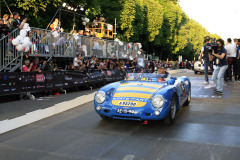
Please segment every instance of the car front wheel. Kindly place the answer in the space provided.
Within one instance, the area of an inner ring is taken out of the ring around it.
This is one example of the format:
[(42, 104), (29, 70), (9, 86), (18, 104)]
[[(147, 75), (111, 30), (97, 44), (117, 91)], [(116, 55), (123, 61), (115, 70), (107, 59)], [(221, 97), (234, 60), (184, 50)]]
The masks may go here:
[(191, 98), (191, 88), (189, 86), (189, 91), (187, 99), (184, 104), (184, 106), (188, 106), (190, 104)]
[(176, 107), (176, 103), (177, 105), (176, 100), (176, 95), (174, 95), (171, 102), (169, 113), (169, 115), (164, 119), (164, 123), (168, 125), (169, 125), (173, 124), (175, 117), (177, 108)]

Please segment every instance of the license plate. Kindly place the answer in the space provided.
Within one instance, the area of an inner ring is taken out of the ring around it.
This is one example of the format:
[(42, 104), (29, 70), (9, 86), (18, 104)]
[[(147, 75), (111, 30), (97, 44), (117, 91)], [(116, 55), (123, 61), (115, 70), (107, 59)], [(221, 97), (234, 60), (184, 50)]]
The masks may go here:
[(135, 114), (135, 110), (127, 109), (117, 109), (117, 111), (115, 112), (122, 114)]
[(135, 107), (137, 104), (136, 102), (121, 102), (121, 100), (118, 104), (118, 105), (123, 106)]

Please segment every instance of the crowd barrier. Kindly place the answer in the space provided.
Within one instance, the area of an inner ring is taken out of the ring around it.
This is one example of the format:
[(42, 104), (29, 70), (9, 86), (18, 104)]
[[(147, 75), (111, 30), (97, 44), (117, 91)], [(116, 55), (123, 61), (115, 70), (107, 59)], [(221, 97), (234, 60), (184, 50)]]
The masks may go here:
[(0, 73), (0, 96), (5, 95), (17, 94), (29, 92), (34, 92), (50, 90), (56, 90), (76, 87), (85, 86), (103, 85), (107, 83), (123, 80), (125, 76), (130, 70), (121, 71), (116, 69), (117, 70), (98, 70), (90, 71), (87, 73), (75, 71), (63, 71), (45, 72), (41, 73), (31, 72), (12, 72)]
[[(129, 59), (131, 60), (137, 57), (142, 57), (143, 55), (138, 54), (141, 47), (140, 43), (124, 42), (116, 41), (86, 36), (67, 33), (61, 33), (53, 32), (49, 30), (38, 28), (31, 28), (31, 31), (26, 35), (31, 39), (32, 45), (27, 53), (30, 56), (51, 57), (49, 56), (60, 57), (67, 57), (72, 58), (76, 56), (77, 54), (81, 54), (86, 57), (96, 56), (98, 58), (112, 58)], [(16, 48), (11, 41), (19, 35), (19, 30), (17, 29), (12, 32), (4, 37), (0, 38), (0, 71), (6, 68), (11, 68), (11, 64), (19, 63), (20, 55)]]
[(29, 36), (33, 44), (28, 54), (48, 55), (61, 56), (71, 56), (75, 57), (76, 53), (81, 54), (85, 56), (91, 56), (93, 55), (99, 58), (134, 58), (139, 56), (138, 52), (140, 48), (138, 44), (136, 43), (117, 42), (112, 40), (103, 39), (92, 37), (87, 36), (77, 35), (66, 33), (57, 33), (42, 29), (38, 28), (31, 28), (31, 33), (30, 31)]

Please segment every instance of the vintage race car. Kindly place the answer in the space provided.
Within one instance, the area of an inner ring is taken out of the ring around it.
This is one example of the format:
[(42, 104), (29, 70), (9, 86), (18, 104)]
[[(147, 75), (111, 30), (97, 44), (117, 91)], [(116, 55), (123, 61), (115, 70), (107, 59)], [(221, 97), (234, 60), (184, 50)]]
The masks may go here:
[[(194, 64), (194, 73), (197, 74), (199, 73), (197, 72), (204, 73), (205, 71), (204, 64), (199, 61), (196, 61)], [(216, 69), (216, 65), (213, 65), (213, 69), (215, 70)], [(211, 72), (209, 65), (208, 67), (208, 72)]]
[(95, 93), (94, 102), (94, 106), (96, 111), (100, 116), (103, 120), (112, 119), (135, 120), (143, 121), (146, 120), (163, 120), (167, 124), (172, 124), (175, 118), (176, 112), (183, 106), (189, 105), (191, 98), (191, 85), (190, 80), (186, 77), (172, 78), (168, 80), (163, 79), (164, 75), (155, 74), (147, 73), (128, 73), (125, 80), (118, 82), (112, 83), (105, 86), (100, 89)]

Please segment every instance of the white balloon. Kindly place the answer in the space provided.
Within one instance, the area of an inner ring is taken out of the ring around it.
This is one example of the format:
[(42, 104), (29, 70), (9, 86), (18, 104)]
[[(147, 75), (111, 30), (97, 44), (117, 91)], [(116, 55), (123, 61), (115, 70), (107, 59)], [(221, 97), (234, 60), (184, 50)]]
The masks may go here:
[(27, 31), (25, 30), (21, 30), (20, 32), (20, 36), (25, 37), (26, 37), (27, 33)]
[(18, 43), (22, 43), (22, 42), (24, 39), (24, 37), (23, 37), (19, 35), (19, 36), (16, 37), (16, 40), (17, 38), (20, 42)]
[(19, 35), (19, 37), (18, 35), (16, 39), (19, 40), (19, 44), (22, 44), (24, 39), (24, 37), (23, 37)]
[(12, 42), (13, 45), (15, 46), (19, 44), (19, 40), (17, 39), (13, 39)]
[(87, 18), (85, 19), (86, 23), (89, 23), (90, 20)]
[(123, 42), (120, 41), (119, 44), (121, 47), (123, 44)]
[(23, 51), (24, 47), (24, 46), (20, 44), (16, 46), (16, 49), (19, 51)]
[(28, 37), (24, 37), (24, 41), (30, 41), (30, 38)]
[(82, 22), (83, 25), (86, 25), (86, 22)]
[[(22, 44), (25, 48), (26, 47), (30, 45), (30, 43), (29, 39), (24, 39)], [(25, 38), (26, 38), (26, 37), (25, 36)]]
[(31, 49), (30, 48), (28, 45), (27, 47), (25, 47), (23, 51), (26, 52), (27, 52)]

